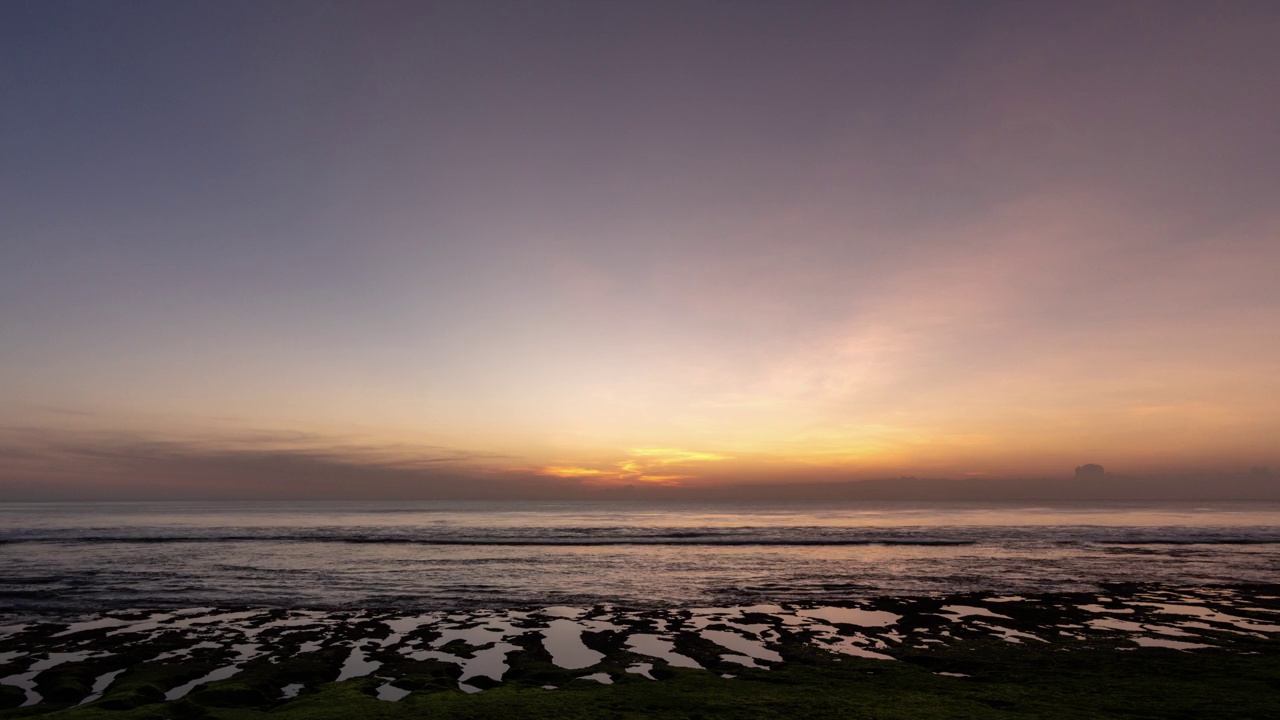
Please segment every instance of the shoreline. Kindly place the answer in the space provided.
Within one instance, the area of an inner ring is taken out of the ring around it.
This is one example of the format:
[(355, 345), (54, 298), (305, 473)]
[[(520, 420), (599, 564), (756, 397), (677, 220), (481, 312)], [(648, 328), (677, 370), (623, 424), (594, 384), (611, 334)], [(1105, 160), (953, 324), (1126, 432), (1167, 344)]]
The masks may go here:
[[(541, 607), (455, 611), (339, 610), (229, 607), (33, 617), (35, 622), (0, 627), (0, 717), (252, 717), (263, 712), (290, 717), (343, 717), (316, 713), (344, 704), (357, 715), (412, 717), (426, 706), (449, 705), (451, 716), (517, 696), (534, 705), (575, 701), (589, 705), (638, 691), (656, 701), (675, 692), (687, 701), (683, 712), (718, 696), (835, 683), (835, 694), (858, 703), (876, 683), (929, 686), (937, 698), (1007, 693), (997, 676), (1045, 663), (1103, 683), (1094, 670), (1119, 664), (1140, 675), (1148, 672), (1129, 659), (1148, 660), (1188, 688), (1202, 683), (1192, 668), (1219, 668), (1239, 674), (1280, 672), (1280, 585), (1191, 586), (1109, 585), (1099, 592), (1004, 595), (989, 593), (878, 597), (856, 602), (762, 604), (714, 608)], [(1280, 687), (1261, 683), (1237, 699), (1280, 711)], [(684, 717), (671, 708), (648, 716)], [(649, 682), (644, 692), (626, 687)]]

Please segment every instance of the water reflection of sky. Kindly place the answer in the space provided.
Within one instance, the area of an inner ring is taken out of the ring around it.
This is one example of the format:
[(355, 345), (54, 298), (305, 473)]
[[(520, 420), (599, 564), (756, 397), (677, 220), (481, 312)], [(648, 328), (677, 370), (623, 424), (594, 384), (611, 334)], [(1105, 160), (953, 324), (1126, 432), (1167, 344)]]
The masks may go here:
[(110, 503), (0, 504), (0, 530), (111, 528), (336, 527), (373, 527), (384, 528), (449, 525), (467, 527), (726, 527), (752, 526), (769, 527), (804, 526), (827, 527), (1041, 526), (1078, 525), (1123, 526), (1225, 526), (1280, 525), (1280, 502), (1122, 502), (1033, 504), (1023, 503), (972, 503), (870, 502), (839, 504), (754, 504), (662, 505), (579, 502), (464, 503), (460, 502), (333, 502)]
[[(611, 684), (615, 679), (605, 661), (621, 650), (627, 672), (655, 679), (649, 672), (656, 664), (724, 673), (725, 665), (768, 670), (788, 661), (782, 650), (797, 643), (836, 654), (890, 662), (904, 650), (951, 644), (959, 638), (997, 639), (1010, 644), (1051, 644), (1063, 637), (1112, 643), (1121, 648), (1153, 647), (1185, 651), (1211, 648), (1230, 652), (1241, 638), (1267, 639), (1280, 631), (1269, 603), (1274, 597), (1222, 588), (1197, 591), (1142, 590), (1121, 600), (1110, 596), (1045, 596), (1032, 600), (1007, 597), (967, 596), (961, 605), (943, 598), (896, 598), (855, 605), (777, 604), (636, 611), (607, 607), (564, 607), (443, 613), (410, 617), (380, 612), (248, 611), (185, 610), (169, 613), (124, 612), (116, 616), (42, 617), (41, 622), (0, 635), (0, 641), (21, 634), (24, 651), (8, 655), (23, 671), (0, 679), (0, 683), (24, 689), (28, 706), (42, 701), (34, 682), (40, 674), (64, 662), (114, 655), (113, 643), (102, 645), (101, 630), (128, 638), (132, 655), (157, 662), (175, 657), (175, 651), (147, 654), (152, 641), (185, 643), (184, 656), (203, 649), (202, 658), (223, 660), (213, 671), (167, 690), (166, 699), (178, 699), (205, 684), (234, 677), (250, 661), (264, 656), (271, 662), (326, 647), (346, 650), (336, 682), (374, 676), (381, 681), (375, 696), (394, 703), (410, 693), (394, 685), (395, 667), (402, 659), (457, 665), (457, 688), (471, 693), (504, 681), (507, 671), (538, 644), (554, 666), (577, 673), (576, 679)], [(113, 669), (98, 678), (86, 701), (101, 697), (121, 670)], [(294, 697), (307, 686), (293, 683), (278, 687), (281, 698)], [(608, 636), (621, 641), (596, 648), (588, 647)], [(26, 657), (48, 654), (46, 659), (26, 662)]]
[(438, 503), (400, 504), (164, 504), (0, 505), (0, 565), (0, 609), (125, 607), (143, 601), (176, 607), (243, 603), (333, 606), (362, 605), (433, 608), (605, 602), (687, 605), (976, 590), (1012, 593), (1095, 588), (1101, 582), (1136, 580), (1186, 585), (1274, 580), (1280, 573), (1280, 505), (1110, 504), (1057, 506), (882, 503), (856, 507), (762, 506), (670, 508), (579, 503), (522, 505)]

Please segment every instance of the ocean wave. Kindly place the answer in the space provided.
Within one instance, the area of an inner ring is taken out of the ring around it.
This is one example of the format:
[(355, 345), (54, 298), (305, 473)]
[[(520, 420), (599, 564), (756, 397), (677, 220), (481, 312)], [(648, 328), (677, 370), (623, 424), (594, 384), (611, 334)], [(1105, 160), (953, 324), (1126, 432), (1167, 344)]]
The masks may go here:
[(1048, 537), (896, 537), (892, 536), (852, 537), (787, 537), (686, 533), (682, 534), (585, 536), (579, 535), (415, 537), (398, 535), (382, 536), (340, 534), (232, 535), (70, 535), (6, 538), (0, 539), (0, 545), (43, 544), (66, 545), (212, 543), (328, 543), (362, 545), (479, 546), (727, 546), (788, 546), (801, 547), (840, 546), (905, 546), (942, 547), (1005, 544), (1045, 543), (1055, 545), (1096, 546), (1178, 546), (1201, 545), (1243, 546), (1280, 544), (1280, 536), (1242, 537), (1202, 536), (1102, 537), (1063, 539)]
[(848, 546), (871, 545), (936, 546), (962, 546), (978, 544), (978, 540), (933, 538), (867, 538), (853, 539), (831, 538), (759, 538), (715, 536), (656, 536), (588, 538), (578, 536), (556, 537), (455, 537), (445, 538), (379, 537), (328, 535), (288, 535), (280, 536), (246, 535), (196, 536), (77, 536), (14, 538), (0, 540), (0, 544), (140, 544), (261, 542), (266, 543), (321, 543), (450, 546), (600, 546), (623, 545), (792, 546)]
[(933, 547), (974, 546), (1016, 548), (1044, 548), (1152, 546), (1260, 546), (1280, 544), (1280, 528), (1273, 525), (1129, 526), (1068, 524), (1047, 526), (965, 525), (773, 525), (647, 524), (625, 523), (611, 524), (552, 523), (489, 524), (365, 524), (317, 523), (308, 525), (166, 524), (121, 526), (85, 525), (78, 527), (13, 527), (0, 530), (0, 547), (39, 544), (67, 546), (144, 545), (246, 543), (254, 546), (327, 543), (351, 545), (420, 546), (719, 546), (832, 547), (843, 546), (910, 546)]
[(1280, 544), (1280, 538), (1140, 538), (1136, 539), (1093, 540), (1094, 544), (1111, 545), (1253, 545), (1265, 545)]

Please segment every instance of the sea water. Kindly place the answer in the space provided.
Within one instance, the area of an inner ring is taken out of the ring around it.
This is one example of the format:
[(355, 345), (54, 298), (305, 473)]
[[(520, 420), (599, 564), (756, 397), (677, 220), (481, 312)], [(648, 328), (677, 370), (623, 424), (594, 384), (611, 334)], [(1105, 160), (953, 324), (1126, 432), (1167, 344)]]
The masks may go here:
[(21, 612), (248, 605), (270, 607), (463, 609), (608, 603), (632, 607), (835, 600), (962, 591), (1035, 592), (1097, 589), (1102, 583), (1131, 581), (1191, 586), (1280, 580), (1280, 503), (1084, 503), (1041, 505), (1021, 503), (672, 504), (565, 502), (350, 502), (158, 503), (0, 503), (0, 611)]

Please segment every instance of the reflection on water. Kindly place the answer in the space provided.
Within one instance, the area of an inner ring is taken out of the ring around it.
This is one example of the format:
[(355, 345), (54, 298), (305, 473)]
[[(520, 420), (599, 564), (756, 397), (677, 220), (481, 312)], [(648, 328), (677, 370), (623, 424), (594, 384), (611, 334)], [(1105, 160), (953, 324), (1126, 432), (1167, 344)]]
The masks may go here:
[(580, 503), (476, 503), (126, 504), (0, 504), (0, 610), (256, 605), (261, 606), (471, 608), (618, 602), (632, 607), (848, 599), (873, 595), (977, 590), (1009, 593), (1094, 589), (1102, 582), (1131, 580), (1183, 585), (1268, 581), (1280, 575), (1280, 504), (1119, 504), (1054, 506), (878, 503), (844, 507), (731, 505), (681, 507)]
[(218, 668), (206, 675), (179, 686), (167, 692), (164, 698), (168, 701), (180, 699), (184, 697), (197, 687), (214, 682), (227, 679), (237, 674), (246, 662), (266, 652), (258, 646), (249, 644), (240, 644), (232, 647), (232, 651), (236, 653), (236, 657), (231, 664)]
[(1082, 526), (1129, 527), (1276, 526), (1280, 517), (1280, 502), (1172, 502), (1152, 503), (1119, 501), (1040, 504), (943, 502), (769, 503), (660, 504), (575, 502), (262, 502), (0, 503), (0, 531), (6, 535), (17, 529), (52, 532), (74, 529), (177, 528), (218, 530), (230, 526), (246, 528), (342, 528), (459, 527), (508, 528), (543, 527), (571, 528), (654, 527), (787, 527)]
[[(161, 663), (209, 647), (201, 656), (216, 669), (166, 690), (167, 700), (182, 698), (206, 685), (235, 677), (253, 663), (278, 665), (305, 653), (304, 644), (317, 643), (350, 650), (308, 660), (320, 669), (306, 686), (292, 672), (279, 673), (278, 698), (294, 698), (307, 688), (332, 681), (360, 683), (382, 701), (397, 702), (411, 692), (394, 684), (404, 679), (405, 661), (447, 663), (458, 689), (475, 693), (502, 683), (513, 666), (550, 655), (554, 664), (582, 679), (611, 685), (621, 672), (658, 680), (652, 671), (660, 666), (705, 670), (733, 678), (724, 671), (767, 672), (789, 661), (801, 647), (876, 661), (896, 661), (901, 653), (953, 643), (965, 638), (1020, 644), (1046, 644), (1067, 636), (1081, 644), (1054, 647), (1061, 652), (1083, 647), (1158, 648), (1175, 651), (1256, 652), (1280, 636), (1280, 627), (1264, 621), (1277, 608), (1251, 588), (1239, 589), (1134, 589), (1122, 599), (1085, 594), (1045, 595), (1021, 601), (970, 594), (961, 605), (948, 598), (888, 598), (843, 606), (786, 604), (636, 611), (602, 607), (468, 612), (407, 617), (393, 612), (337, 611), (330, 613), (277, 610), (250, 614), (207, 612), (197, 624), (177, 619), (177, 613), (117, 613), (88, 618), (43, 616), (5, 642), (20, 644), (32, 658), (0, 648), (20, 671), (0, 679), (0, 683), (24, 689), (28, 706), (43, 701), (35, 689), (42, 676), (62, 665), (92, 659), (102, 671), (82, 702), (95, 702), (135, 665)], [(176, 642), (185, 646), (137, 661), (156, 645), (172, 648)]]

